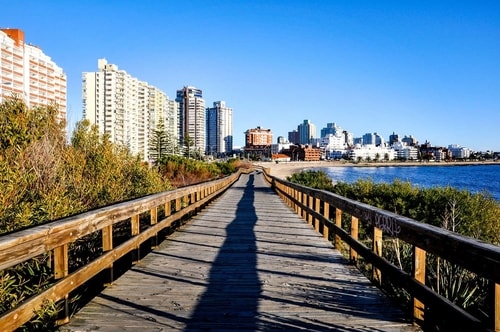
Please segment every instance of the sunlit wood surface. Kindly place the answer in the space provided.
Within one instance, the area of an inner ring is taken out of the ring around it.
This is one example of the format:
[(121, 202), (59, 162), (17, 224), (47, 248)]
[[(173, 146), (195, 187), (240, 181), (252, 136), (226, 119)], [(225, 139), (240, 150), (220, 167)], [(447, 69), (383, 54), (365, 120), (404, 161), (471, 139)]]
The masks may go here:
[(61, 331), (319, 331), (414, 331), (419, 329), (404, 319), (403, 312), (398, 308), (352, 266), (325, 240), (283, 203), (280, 199), (265, 183), (260, 173), (245, 175), (221, 197), (166, 240), (160, 246), (107, 288), (74, 317), (69, 324), (61, 327)]

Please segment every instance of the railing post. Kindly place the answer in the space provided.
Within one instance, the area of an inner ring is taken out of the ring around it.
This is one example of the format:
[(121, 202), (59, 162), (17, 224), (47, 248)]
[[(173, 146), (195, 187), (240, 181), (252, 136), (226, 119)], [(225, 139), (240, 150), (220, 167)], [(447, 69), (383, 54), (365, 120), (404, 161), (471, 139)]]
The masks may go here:
[(500, 284), (496, 284), (495, 282), (495, 296), (494, 294), (495, 300), (494, 299), (495, 303), (494, 306), (495, 308), (494, 316), (495, 324), (495, 332), (500, 332)]
[(65, 244), (64, 245), (54, 248), (54, 276), (55, 280), (63, 278), (68, 275), (68, 246), (69, 245)]
[(165, 217), (167, 217), (171, 215), (171, 209), (172, 203), (170, 200), (166, 202), (164, 207), (165, 209)]
[[(157, 207), (153, 207), (150, 211), (150, 223), (152, 226), (158, 223), (158, 209)], [(151, 237), (151, 248), (156, 248), (158, 245), (158, 234), (157, 231), (152, 239)]]
[[(418, 281), (425, 285), (426, 263), (426, 252), (422, 249), (415, 246), (413, 254), (414, 256), (413, 266), (413, 270), (414, 278)], [(414, 320), (421, 323), (424, 321), (424, 317), (425, 305), (421, 301), (414, 297), (413, 300), (413, 312)]]
[[(358, 240), (358, 233), (359, 229), (358, 226), (359, 222), (357, 217), (352, 216), (351, 219), (351, 236), (354, 240)], [(356, 251), (351, 247), (350, 248), (350, 257), (351, 261), (357, 261), (358, 255)]]
[[(132, 237), (138, 235), (140, 231), (139, 215), (137, 214), (131, 217), (131, 235)], [(135, 263), (139, 261), (140, 257), (140, 246), (139, 244), (133, 252), (132, 250), (132, 263)]]
[[(64, 244), (64, 245), (54, 248), (53, 252), (54, 260), (54, 278), (57, 280), (66, 277), (68, 274), (69, 257), (68, 252), (68, 244)], [(70, 314), (69, 309), (69, 294), (65, 294), (64, 299), (64, 316), (56, 321), (60, 324), (64, 324), (69, 322), (69, 318)]]
[[(329, 203), (325, 202), (323, 202), (323, 215), (326, 220), (330, 220), (329, 213), (330, 215), (330, 208)], [(329, 238), (329, 232), (330, 228), (329, 223), (323, 223), (323, 236), (327, 241)]]
[(296, 194), (296, 198), (298, 202), (296, 211), (298, 215), (302, 218), (302, 193), (297, 190), (295, 190)]
[(176, 212), (180, 211), (181, 207), (181, 199), (180, 197), (176, 199), (175, 202), (175, 212)]
[[(306, 193), (302, 193), (302, 202), (303, 206), (308, 207), (308, 195)], [(307, 221), (307, 209), (302, 209), (302, 219), (306, 221)]]
[[(313, 210), (314, 207), (313, 202), (313, 198), (312, 196), (308, 196), (308, 200), (307, 207), (311, 210)], [(309, 225), (312, 225), (313, 223), (313, 217), (311, 213), (307, 213), (307, 220)]]
[[(319, 198), (315, 198), (315, 207), (314, 209), (316, 213), (320, 214), (320, 210), (321, 210), (320, 204), (321, 202)], [(314, 224), (316, 232), (320, 233), (320, 221), (318, 218), (314, 218)]]
[[(112, 224), (108, 226), (107, 226), (102, 229), (102, 247), (103, 253), (110, 251), (113, 249), (113, 226)], [(108, 285), (114, 282), (114, 276), (113, 274), (114, 272), (113, 264), (112, 262), (103, 272), (106, 271), (107, 276), (105, 276), (104, 285)]]
[[(381, 257), (382, 257), (383, 237), (382, 231), (380, 228), (374, 227), (373, 228), (373, 249), (374, 253)], [(372, 274), (373, 280), (375, 280), (380, 286), (382, 283), (382, 278), (381, 271), (378, 269), (372, 266)]]
[[(342, 210), (341, 210), (337, 208), (336, 209), (335, 224), (338, 228), (342, 228)], [(335, 243), (334, 245), (336, 249), (340, 251), (341, 249), (341, 239), (339, 235), (337, 234), (335, 234)]]

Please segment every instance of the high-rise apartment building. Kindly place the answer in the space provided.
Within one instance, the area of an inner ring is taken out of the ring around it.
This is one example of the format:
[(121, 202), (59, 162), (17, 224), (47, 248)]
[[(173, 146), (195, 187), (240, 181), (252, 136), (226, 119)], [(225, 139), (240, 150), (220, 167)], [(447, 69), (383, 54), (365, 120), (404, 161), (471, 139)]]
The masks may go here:
[(207, 131), (206, 134), (207, 140), (206, 153), (207, 155), (232, 153), (233, 147), (233, 139), (232, 120), (233, 112), (232, 108), (227, 107), (224, 101), (217, 101), (213, 103), (213, 107), (206, 109), (206, 127)]
[(191, 86), (184, 86), (181, 90), (177, 90), (176, 100), (179, 106), (179, 110), (178, 114), (179, 118), (179, 139), (182, 146), (189, 144), (189, 151), (195, 151), (201, 154), (206, 150), (206, 117), (205, 102), (202, 96), (202, 90)]
[(327, 123), (327, 127), (326, 127), (322, 129), (321, 130), (320, 138), (323, 138), (330, 134), (335, 136), (338, 137), (341, 135), (342, 135), (343, 130), (335, 123)]
[[(130, 75), (126, 71), (118, 69), (116, 65), (110, 64), (104, 59), (98, 59), (98, 72), (83, 72), (82, 79), (83, 117), (98, 127), (99, 134), (108, 134), (111, 141), (117, 144), (126, 146), (132, 154), (138, 155), (144, 160), (149, 160), (150, 152), (150, 139), (152, 131), (155, 130), (160, 118), (164, 119), (167, 129), (177, 125), (169, 123), (167, 119), (172, 119), (171, 113), (174, 111), (168, 107), (173, 106), (164, 93), (155, 87)], [(176, 132), (172, 131), (171, 135), (176, 137)]]
[(33, 107), (51, 105), (57, 105), (59, 112), (58, 119), (66, 121), (67, 101), (67, 85), (66, 76), (62, 69), (48, 56), (39, 47), (25, 43), (24, 32), (18, 29), (0, 29), (0, 102), (10, 96), (15, 95), (24, 100), (29, 107)]
[(298, 130), (299, 136), (299, 143), (305, 145), (312, 144), (313, 139), (316, 138), (316, 126), (313, 124), (308, 120), (304, 120), (302, 124), (298, 125), (297, 132)]

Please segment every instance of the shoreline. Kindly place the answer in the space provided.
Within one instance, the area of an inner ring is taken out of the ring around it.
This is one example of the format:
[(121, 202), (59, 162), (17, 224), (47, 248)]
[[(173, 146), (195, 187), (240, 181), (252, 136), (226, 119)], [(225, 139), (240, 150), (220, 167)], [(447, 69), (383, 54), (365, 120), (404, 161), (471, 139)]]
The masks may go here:
[(392, 161), (388, 162), (363, 162), (357, 163), (345, 161), (291, 161), (289, 162), (255, 162), (253, 165), (265, 168), (269, 170), (271, 175), (286, 180), (287, 177), (300, 172), (311, 169), (333, 167), (403, 167), (426, 166), (432, 167), (439, 166), (470, 166), (493, 165), (500, 165), (500, 161), (469, 161), (459, 162), (455, 161), (451, 162), (396, 162)]

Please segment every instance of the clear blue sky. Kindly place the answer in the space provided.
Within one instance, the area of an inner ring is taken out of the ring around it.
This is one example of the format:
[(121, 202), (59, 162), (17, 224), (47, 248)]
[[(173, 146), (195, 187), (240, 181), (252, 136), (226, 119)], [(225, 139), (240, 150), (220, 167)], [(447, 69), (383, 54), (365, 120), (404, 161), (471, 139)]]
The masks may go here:
[(300, 1), (243, 0), (226, 1), (204, 0), (182, 1), (110, 1), (0, 0), (0, 26), (24, 29), (26, 41), (38, 46), (66, 71), (68, 78), (68, 119), (71, 125), (82, 118), (81, 91), (81, 72), (97, 70), (97, 58), (104, 58), (141, 80), (156, 86), (175, 99), (176, 90), (190, 84), (202, 89), (207, 105), (222, 99), (234, 110), (234, 145), (244, 145), (244, 131), (258, 126), (271, 129), (275, 137), (284, 136), (308, 118), (319, 130), (332, 121), (357, 136), (376, 131), (386, 139), (394, 131), (401, 136), (413, 135), (422, 143), (427, 140), (438, 147), (456, 143), (476, 150), (500, 150), (500, 1), (423, 0), (365, 1), (306, 0)]

